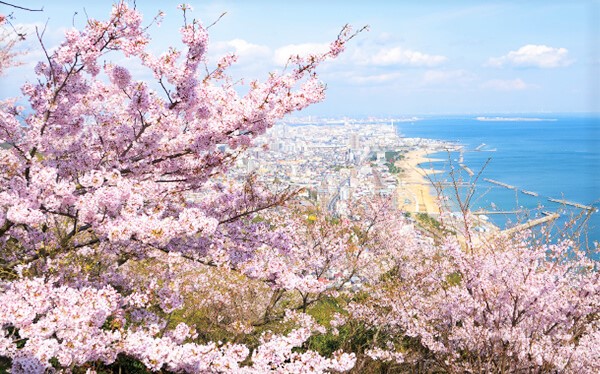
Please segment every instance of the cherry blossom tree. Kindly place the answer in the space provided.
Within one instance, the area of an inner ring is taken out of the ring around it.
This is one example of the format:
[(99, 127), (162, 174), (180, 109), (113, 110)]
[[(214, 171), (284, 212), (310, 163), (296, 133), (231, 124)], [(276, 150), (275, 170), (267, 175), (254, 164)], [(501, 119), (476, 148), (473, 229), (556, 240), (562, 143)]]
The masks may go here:
[[(190, 6), (181, 5), (185, 22), (180, 31), (184, 49), (171, 48), (159, 56), (150, 53), (150, 39), (140, 13), (123, 1), (113, 7), (108, 21), (89, 20), (84, 30), (67, 30), (63, 44), (51, 50), (40, 44), (47, 58), (35, 67), (38, 79), (21, 87), (29, 108), (25, 110), (15, 98), (0, 102), (0, 368), (6, 363), (14, 373), (42, 373), (46, 371), (109, 370), (134, 362), (149, 371), (258, 373), (271, 372), (333, 372), (387, 369), (410, 372), (598, 372), (600, 359), (600, 282), (597, 263), (564, 237), (549, 245), (530, 232), (477, 240), (472, 232), (466, 249), (449, 231), (442, 241), (430, 239), (388, 201), (377, 198), (352, 202), (349, 216), (335, 217), (298, 199), (296, 190), (260, 183), (251, 175), (244, 181), (230, 179), (226, 173), (241, 152), (283, 116), (323, 100), (325, 88), (315, 70), (325, 60), (337, 57), (356, 33), (346, 26), (323, 54), (291, 57), (284, 71), (271, 73), (265, 81), (251, 80), (241, 96), (226, 70), (237, 60), (232, 54), (221, 58), (212, 69), (206, 58), (208, 31), (198, 20), (189, 20)], [(137, 80), (127, 68), (110, 62), (118, 55), (150, 71), (155, 82)], [(324, 317), (315, 311), (329, 301), (337, 307)], [(0, 54), (0, 68), (7, 68), (11, 55), (6, 48)], [(325, 349), (317, 344), (320, 338), (332, 343)]]
[[(325, 54), (291, 57), (285, 71), (272, 73), (265, 81), (251, 81), (246, 94), (241, 97), (225, 71), (237, 59), (232, 54), (221, 58), (211, 72), (207, 68), (208, 31), (196, 20), (186, 20), (180, 31), (185, 50), (171, 48), (158, 57), (147, 51), (150, 41), (140, 13), (122, 1), (114, 7), (108, 21), (89, 20), (84, 30), (67, 30), (64, 43), (51, 52), (41, 45), (47, 58), (36, 66), (37, 82), (26, 83), (21, 89), (32, 111), (28, 114), (13, 100), (3, 101), (0, 112), (1, 171), (0, 208), (0, 265), (2, 273), (0, 356), (10, 358), (13, 372), (41, 372), (53, 365), (58, 368), (114, 363), (119, 354), (134, 358), (153, 371), (163, 368), (173, 371), (240, 371), (239, 363), (247, 359), (243, 370), (250, 372), (287, 369), (346, 370), (353, 366), (353, 355), (339, 352), (329, 359), (307, 349), (301, 354), (291, 351), (320, 329), (287, 311), (281, 322), (299, 327), (286, 334), (263, 336), (251, 354), (247, 347), (233, 342), (195, 343), (197, 335), (185, 322), (170, 330), (168, 317), (184, 306), (183, 293), (202, 276), (192, 271), (185, 273), (198, 278), (181, 279), (173, 270), (177, 267), (219, 267), (279, 288), (288, 274), (249, 265), (269, 247), (282, 252), (288, 247), (285, 234), (256, 219), (260, 212), (282, 205), (295, 194), (288, 189), (274, 194), (249, 180), (242, 184), (226, 180), (224, 174), (239, 154), (284, 115), (323, 100), (325, 88), (314, 71), (320, 63), (341, 53), (346, 42), (356, 35), (346, 26)], [(135, 80), (126, 67), (98, 62), (118, 53), (150, 70), (160, 88), (157, 92), (148, 82)], [(135, 265), (152, 259), (167, 264), (159, 279), (135, 269)], [(220, 297), (214, 289), (207, 298), (211, 304)], [(181, 5), (184, 14), (192, 10), (188, 5)]]
[(555, 244), (547, 244), (533, 237), (531, 233), (520, 233), (514, 237), (501, 236), (474, 246), (473, 251), (467, 251), (454, 240), (449, 239), (441, 246), (420, 245), (401, 248), (389, 277), (375, 288), (369, 290), (371, 297), (364, 302), (351, 304), (349, 310), (353, 317), (388, 334), (386, 339), (404, 343), (390, 351), (383, 342), (373, 341), (375, 356), (390, 359), (390, 355), (397, 355), (398, 361), (409, 367), (450, 372), (564, 372), (591, 373), (598, 372), (600, 359), (600, 281), (597, 263), (568, 240), (560, 240)]

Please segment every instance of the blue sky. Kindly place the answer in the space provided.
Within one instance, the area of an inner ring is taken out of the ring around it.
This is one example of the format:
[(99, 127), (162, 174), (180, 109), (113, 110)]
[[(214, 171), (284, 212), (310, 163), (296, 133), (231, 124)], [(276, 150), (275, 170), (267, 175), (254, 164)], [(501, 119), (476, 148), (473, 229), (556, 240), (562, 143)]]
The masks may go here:
[[(269, 70), (280, 69), (286, 53), (319, 49), (333, 40), (344, 24), (349, 23), (358, 28), (368, 24), (371, 29), (353, 39), (344, 55), (320, 68), (321, 77), (328, 85), (327, 100), (309, 109), (306, 114), (332, 116), (499, 113), (600, 112), (600, 0), (528, 1), (310, 1), (189, 1), (194, 10), (191, 15), (206, 24), (213, 23), (223, 11), (228, 13), (210, 30), (212, 44), (208, 55), (213, 59), (226, 52), (237, 51), (240, 61), (230, 72), (237, 77), (264, 78)], [(29, 13), (0, 6), (0, 13), (14, 12), (14, 23), (31, 30), (32, 25), (48, 22), (46, 44), (50, 46), (59, 43), (62, 32), (73, 24), (81, 26), (85, 20), (84, 9), (91, 18), (107, 18), (111, 1), (47, 1), (29, 0), (13, 2), (30, 7), (44, 7), (44, 13)], [(158, 54), (177, 41), (182, 18), (175, 1), (158, 1), (138, 0), (137, 5), (148, 21), (160, 9), (167, 14), (161, 26), (152, 28), (153, 48)], [(32, 37), (27, 46), (29, 54), (23, 58), (27, 65), (8, 72), (2, 79), (1, 96), (9, 94), (25, 79), (33, 79), (31, 64), (41, 56)], [(135, 61), (119, 61), (130, 67)]]

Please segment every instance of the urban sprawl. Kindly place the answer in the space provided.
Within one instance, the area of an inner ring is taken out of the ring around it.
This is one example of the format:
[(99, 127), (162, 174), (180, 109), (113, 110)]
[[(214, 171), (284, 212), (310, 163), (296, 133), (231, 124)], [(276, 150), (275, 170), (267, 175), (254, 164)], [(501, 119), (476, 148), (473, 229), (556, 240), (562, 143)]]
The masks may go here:
[(344, 215), (348, 210), (348, 201), (370, 196), (390, 196), (392, 202), (397, 206), (407, 203), (414, 203), (408, 194), (404, 199), (399, 191), (402, 187), (402, 179), (397, 176), (403, 172), (401, 160), (411, 151), (424, 150), (428, 152), (444, 151), (453, 146), (449, 143), (437, 140), (417, 138), (405, 138), (399, 135), (393, 120), (361, 122), (349, 120), (339, 121), (302, 122), (298, 120), (292, 123), (280, 123), (256, 140), (254, 147), (237, 160), (236, 166), (231, 172), (234, 177), (242, 178), (251, 173), (256, 174), (260, 180), (267, 182), (275, 181), (304, 189), (306, 197), (313, 199), (332, 213)]

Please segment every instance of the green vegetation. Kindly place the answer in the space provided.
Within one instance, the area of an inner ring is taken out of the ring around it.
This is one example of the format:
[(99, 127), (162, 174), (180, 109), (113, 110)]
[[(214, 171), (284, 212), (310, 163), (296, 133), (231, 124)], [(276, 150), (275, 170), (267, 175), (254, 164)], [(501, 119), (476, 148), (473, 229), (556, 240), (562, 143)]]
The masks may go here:
[(435, 218), (426, 213), (415, 213), (414, 217), (422, 230), (431, 234), (439, 239), (444, 237), (447, 235), (456, 235), (456, 232), (447, 228), (442, 225), (442, 223)]
[(386, 162), (385, 164), (388, 168), (389, 172), (393, 174), (397, 174), (402, 173), (403, 169), (396, 166), (395, 164), (398, 160), (402, 160), (405, 156), (398, 151), (386, 151), (385, 154), (385, 158)]
[(441, 223), (437, 220), (426, 213), (416, 213), (416, 219), (422, 224), (427, 227), (437, 230), (441, 230), (442, 228)]
[(388, 163), (385, 164), (388, 166), (388, 171), (393, 174), (398, 174), (402, 172), (403, 170), (403, 169), (396, 166), (396, 165)]
[(399, 153), (401, 152), (397, 151), (386, 151), (385, 154), (385, 159), (389, 162), (390, 162), (402, 159), (404, 156)]

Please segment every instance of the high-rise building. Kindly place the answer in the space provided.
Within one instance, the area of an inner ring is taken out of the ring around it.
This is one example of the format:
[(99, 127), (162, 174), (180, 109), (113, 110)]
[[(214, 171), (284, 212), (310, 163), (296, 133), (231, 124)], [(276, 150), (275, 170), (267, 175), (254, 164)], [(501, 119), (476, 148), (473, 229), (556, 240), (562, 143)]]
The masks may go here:
[(358, 150), (359, 148), (359, 139), (358, 134), (354, 133), (353, 132), (350, 136), (349, 144), (349, 148), (353, 150)]

